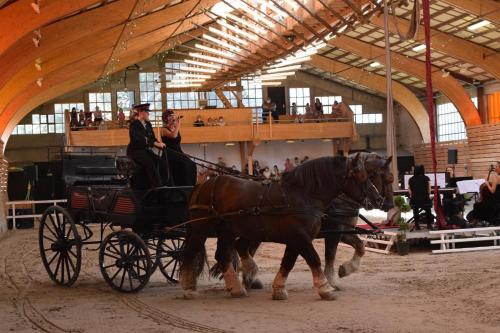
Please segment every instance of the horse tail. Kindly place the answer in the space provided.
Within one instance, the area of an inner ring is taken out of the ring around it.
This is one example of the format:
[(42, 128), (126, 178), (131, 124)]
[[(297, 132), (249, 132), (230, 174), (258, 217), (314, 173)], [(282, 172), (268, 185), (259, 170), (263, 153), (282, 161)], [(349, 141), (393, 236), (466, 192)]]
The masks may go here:
[[(210, 277), (221, 280), (223, 278), (224, 268), (222, 264), (218, 262), (217, 262), (210, 268), (209, 273)], [(238, 272), (241, 266), (241, 264), (238, 253), (235, 249), (233, 249), (232, 254), (232, 264), (235, 271)]]
[(205, 265), (207, 261), (206, 249), (204, 244), (196, 244), (198, 241), (195, 236), (197, 235), (193, 231), (193, 227), (188, 224), (183, 257), (182, 255), (180, 268), (181, 276), (181, 281), (189, 281), (188, 284), (190, 284), (194, 281), (203, 273)]

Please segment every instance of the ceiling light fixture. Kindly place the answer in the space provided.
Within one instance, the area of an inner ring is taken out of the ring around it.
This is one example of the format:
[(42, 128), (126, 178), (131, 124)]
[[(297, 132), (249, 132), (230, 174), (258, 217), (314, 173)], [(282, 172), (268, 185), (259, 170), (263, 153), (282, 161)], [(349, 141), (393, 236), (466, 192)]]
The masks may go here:
[(265, 82), (261, 82), (261, 86), (277, 86), (281, 85), (281, 82), (273, 81), (263, 81)]
[(216, 21), (218, 22), (217, 23), (226, 28), (241, 36), (245, 37), (254, 41), (256, 41), (260, 38), (259, 37), (255, 35), (242, 30), (226, 22), (228, 21), (221, 19), (220, 19)]
[(261, 34), (267, 33), (267, 31), (261, 27), (257, 25), (255, 24), (257, 23), (247, 21), (243, 19), (232, 14), (228, 13), (225, 17), (230, 19), (233, 21), (240, 23), (242, 25), (254, 30), (259, 33), (263, 33)]
[(175, 78), (173, 79), (168, 81), (168, 83), (175, 84), (186, 84), (197, 83), (201, 83), (206, 81), (206, 79), (193, 79), (189, 78), (175, 79)]
[(227, 64), (227, 59), (214, 57), (206, 55), (200, 53), (190, 52), (189, 55), (190, 56), (194, 58), (202, 59), (206, 60), (223, 64)]
[(381, 64), (380, 63), (375, 61), (375, 62), (372, 63), (368, 66), (375, 68), (375, 67), (379, 67)]
[(209, 31), (222, 37), (226, 39), (226, 40), (230, 40), (241, 45), (248, 45), (248, 42), (230, 34), (226, 32), (220, 30), (213, 27), (209, 27)]
[(40, 14), (40, 7), (39, 0), (37, 0), (35, 1), (30, 4), (32, 8), (36, 14)]
[(195, 48), (223, 57), (228, 58), (233, 58), (235, 55), (231, 53), (216, 49), (203, 45), (199, 44), (195, 44)]
[(167, 84), (167, 88), (187, 88), (195, 87), (199, 87), (203, 86), (199, 83), (195, 83), (191, 84)]
[(426, 49), (426, 45), (424, 44), (420, 44), (416, 46), (411, 49), (415, 52), (418, 52)]
[(234, 0), (234, 3), (238, 9), (241, 9), (251, 15), (254, 19), (259, 21), (271, 28), (274, 28), (275, 24), (269, 20), (263, 15), (257, 11), (251, 8), (245, 3), (239, 0)]
[(182, 71), (193, 72), (210, 73), (216, 73), (216, 70), (203, 68), (193, 67), (185, 66), (187, 67), (181, 67), (180, 70)]
[(203, 62), (193, 60), (189, 59), (185, 59), (184, 62), (188, 64), (200, 66), (205, 67), (207, 67), (215, 69), (221, 69), (222, 67), (221, 65), (211, 64)]
[(483, 20), (481, 21), (480, 21), (467, 27), (467, 30), (474, 31), (479, 29), (491, 23), (491, 22), (487, 20)]
[(207, 40), (219, 45), (233, 51), (237, 52), (241, 52), (241, 48), (237, 46), (233, 45), (223, 41), (212, 36), (204, 33), (202, 37)]
[(187, 78), (191, 78), (208, 79), (212, 77), (209, 75), (203, 74), (185, 73), (176, 73), (174, 77), (175, 78), (180, 77)]
[(311, 60), (311, 57), (309, 56), (304, 56), (306, 57), (302, 57), (285, 60), (281, 60), (281, 61), (275, 64), (270, 66), (272, 68), (277, 68), (299, 63)]
[(300, 70), (302, 65), (298, 64), (300, 65), (294, 65), (285, 67), (281, 67), (267, 70), (266, 74), (267, 73), (275, 73), (284, 72), (292, 70)]

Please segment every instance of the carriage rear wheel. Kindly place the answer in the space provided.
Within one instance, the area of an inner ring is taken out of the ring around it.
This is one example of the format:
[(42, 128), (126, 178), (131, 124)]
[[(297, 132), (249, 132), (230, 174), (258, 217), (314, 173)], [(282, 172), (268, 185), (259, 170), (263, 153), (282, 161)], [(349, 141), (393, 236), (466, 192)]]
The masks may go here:
[(44, 213), (40, 221), (39, 236), (39, 246), (41, 258), (50, 278), (58, 285), (69, 286), (76, 282), (81, 268), (81, 254), (82, 242), (74, 222), (68, 211), (59, 206), (50, 206)]
[(157, 247), (156, 260), (158, 266), (160, 270), (167, 280), (171, 283), (178, 283), (179, 279), (180, 266), (184, 248), (185, 236), (179, 235), (172, 237), (167, 235), (161, 237)]
[(99, 254), (99, 266), (104, 279), (114, 289), (124, 292), (136, 292), (142, 289), (148, 283), (152, 270), (152, 260), (148, 248), (142, 239), (136, 234), (130, 231), (120, 230), (109, 234), (104, 240), (101, 246)]

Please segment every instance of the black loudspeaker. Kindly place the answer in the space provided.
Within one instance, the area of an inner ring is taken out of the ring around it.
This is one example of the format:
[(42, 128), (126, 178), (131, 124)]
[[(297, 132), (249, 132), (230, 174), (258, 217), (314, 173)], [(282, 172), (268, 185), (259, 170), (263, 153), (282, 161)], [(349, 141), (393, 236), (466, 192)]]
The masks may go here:
[(456, 148), (452, 148), (448, 149), (448, 164), (449, 164), (453, 165), (458, 164), (458, 152)]
[(30, 182), (38, 181), (38, 166), (36, 165), (31, 165), (33, 166), (28, 166), (24, 167), (24, 171), (25, 175), (27, 181)]

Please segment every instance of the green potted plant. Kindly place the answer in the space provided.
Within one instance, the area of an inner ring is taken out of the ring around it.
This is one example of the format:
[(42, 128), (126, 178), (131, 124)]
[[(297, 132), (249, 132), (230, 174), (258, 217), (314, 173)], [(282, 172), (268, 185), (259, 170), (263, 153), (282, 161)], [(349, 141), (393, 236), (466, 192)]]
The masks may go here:
[(410, 205), (409, 205), (404, 197), (400, 196), (396, 196), (394, 199), (394, 205), (404, 214), (400, 218), (398, 222), (399, 228), (398, 232), (396, 236), (396, 240), (397, 252), (401, 255), (407, 255), (409, 252), (409, 244), (407, 240), (407, 234), (410, 226), (406, 219), (406, 213), (410, 211), (411, 209)]

